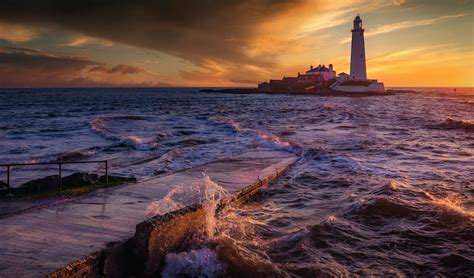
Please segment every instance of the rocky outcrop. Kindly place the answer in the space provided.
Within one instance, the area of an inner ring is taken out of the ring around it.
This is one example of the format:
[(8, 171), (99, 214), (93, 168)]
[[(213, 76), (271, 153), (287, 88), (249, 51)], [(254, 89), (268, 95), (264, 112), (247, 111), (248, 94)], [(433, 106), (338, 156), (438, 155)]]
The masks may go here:
[[(42, 193), (54, 192), (59, 191), (59, 175), (52, 175), (44, 178), (32, 180), (23, 184), (18, 187), (13, 187), (8, 190), (0, 190), (0, 194), (5, 195), (7, 191), (14, 195), (28, 195)], [(83, 172), (78, 172), (71, 175), (61, 178), (61, 189), (63, 190), (67, 189), (94, 186), (102, 186), (106, 184), (106, 177), (95, 174), (91, 174)], [(135, 177), (128, 177), (112, 176), (108, 175), (108, 183), (117, 185), (118, 184), (136, 182)], [(0, 189), (2, 188), (2, 184), (0, 184)]]
[(51, 175), (53, 176), (48, 176), (44, 178), (32, 180), (28, 182), (23, 184), (19, 187), (12, 187), (9, 192), (14, 195), (21, 195), (34, 194), (44, 192), (50, 192), (59, 190), (59, 175)]
[(6, 183), (2, 181), (0, 181), (0, 191), (3, 190), (7, 189), (8, 187), (7, 183)]

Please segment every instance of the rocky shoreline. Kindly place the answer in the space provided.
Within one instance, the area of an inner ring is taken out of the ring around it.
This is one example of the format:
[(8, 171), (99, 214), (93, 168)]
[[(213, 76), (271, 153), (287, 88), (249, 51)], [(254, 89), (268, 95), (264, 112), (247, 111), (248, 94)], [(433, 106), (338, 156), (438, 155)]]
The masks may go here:
[(333, 90), (329, 88), (322, 88), (311, 90), (303, 91), (299, 90), (273, 91), (271, 92), (267, 91), (263, 91), (257, 88), (226, 88), (222, 89), (202, 89), (198, 92), (209, 93), (215, 93), (238, 94), (256, 94), (279, 95), (300, 95), (323, 96), (357, 97), (366, 96), (383, 96), (399, 94), (410, 93), (417, 93), (412, 90), (402, 90), (390, 89), (383, 93), (371, 92), (358, 93), (350, 92), (341, 92)]

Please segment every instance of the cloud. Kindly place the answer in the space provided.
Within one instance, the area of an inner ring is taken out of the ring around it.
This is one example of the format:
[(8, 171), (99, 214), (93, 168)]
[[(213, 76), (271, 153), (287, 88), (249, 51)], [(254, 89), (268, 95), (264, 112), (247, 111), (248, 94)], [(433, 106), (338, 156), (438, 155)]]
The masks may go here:
[(0, 22), (0, 39), (6, 40), (12, 42), (18, 43), (19, 42), (25, 42), (29, 41), (33, 39), (38, 36), (38, 31), (33, 28), (20, 24), (16, 24), (4, 23)]
[[(253, 40), (262, 34), (259, 27), (270, 21), (301, 7), (310, 2), (313, 11), (323, 1), (315, 0), (217, 0), (197, 1), (177, 0), (171, 1), (133, 0), (113, 1), (72, 0), (68, 1), (58, 0), (1, 0), (0, 5), (0, 20), (12, 23), (17, 23), (61, 29), (107, 40), (160, 51), (185, 59), (198, 65), (208, 60), (258, 65), (272, 65), (272, 59), (263, 55), (252, 55)], [(85, 40), (72, 41), (72, 45), (81, 45)]]
[(146, 71), (143, 68), (122, 64), (112, 67), (110, 67), (102, 63), (91, 60), (85, 57), (60, 56), (34, 49), (8, 47), (10, 48), (0, 48), (0, 87), (79, 87), (102, 86), (156, 86), (164, 84), (157, 75)]
[(112, 46), (113, 44), (112, 42), (103, 40), (81, 35), (82, 36), (77, 36), (71, 39), (71, 40), (64, 44), (62, 44), (62, 46), (75, 47), (80, 47), (86, 45), (93, 45), (108, 46)]
[[(435, 24), (449, 19), (455, 18), (459, 18), (464, 16), (467, 14), (462, 14), (448, 15), (430, 19), (407, 21), (398, 22), (381, 26), (371, 30), (365, 31), (365, 37), (369, 37), (378, 35), (392, 32), (406, 29), (415, 27), (424, 26)], [(341, 43), (347, 43), (351, 41), (351, 38), (341, 40)]]
[(342, 25), (352, 21), (353, 19), (353, 15), (356, 9), (342, 6), (341, 10), (337, 10), (329, 13), (324, 13), (320, 14), (312, 20), (304, 25), (303, 25), (301, 29), (301, 33), (312, 32), (334, 27)]
[(68, 42), (69, 43), (64, 44), (64, 46), (76, 47), (79, 46), (89, 43), (90, 39), (87, 37), (86, 37), (80, 36), (82, 37), (77, 37)]
[(398, 6), (402, 6), (406, 4), (406, 0), (393, 0), (393, 3)]
[(122, 64), (121, 64), (112, 68), (108, 68), (102, 65), (93, 67), (94, 68), (89, 69), (89, 72), (103, 72), (111, 74), (122, 74), (120, 75), (134, 74), (139, 73), (144, 71), (144, 69), (140, 67), (133, 66)]

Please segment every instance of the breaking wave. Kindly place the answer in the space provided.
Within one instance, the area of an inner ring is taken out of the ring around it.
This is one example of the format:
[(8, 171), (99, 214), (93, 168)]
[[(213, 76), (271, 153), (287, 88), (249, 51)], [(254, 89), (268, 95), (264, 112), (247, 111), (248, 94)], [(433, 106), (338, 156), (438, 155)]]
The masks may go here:
[(441, 208), (447, 212), (453, 214), (451, 215), (456, 216), (474, 221), (474, 211), (470, 211), (465, 208), (460, 198), (452, 194), (447, 196), (443, 198), (439, 198), (435, 196), (428, 192), (424, 191), (425, 194), (433, 204)]
[(259, 144), (265, 147), (269, 147), (278, 150), (284, 150), (293, 153), (299, 153), (301, 148), (297, 145), (286, 140), (280, 137), (270, 133), (255, 129), (243, 127), (240, 123), (234, 120), (228, 120), (220, 116), (211, 118), (212, 120), (229, 125), (235, 132), (248, 133), (254, 134), (258, 138)]
[(434, 126), (434, 128), (445, 129), (449, 130), (452, 129), (456, 129), (463, 130), (467, 132), (474, 132), (474, 122), (469, 121), (465, 120), (460, 120), (449, 118), (446, 121), (440, 124)]
[(226, 266), (218, 260), (216, 252), (208, 248), (201, 248), (203, 249), (192, 250), (185, 252), (167, 254), (165, 261), (165, 266), (161, 274), (164, 278), (173, 277), (219, 277), (225, 272)]
[[(156, 136), (149, 137), (141, 136), (134, 134), (126, 134), (121, 131), (121, 121), (125, 120), (130, 121), (141, 121), (146, 119), (140, 116), (98, 116), (91, 121), (90, 126), (96, 132), (108, 139), (118, 141), (125, 145), (139, 149), (144, 149), (144, 150), (156, 148), (158, 146), (158, 142), (162, 135), (160, 134)], [(114, 126), (114, 121), (120, 121), (115, 124), (120, 126), (118, 127)]]
[[(202, 203), (208, 212), (215, 211), (217, 204), (220, 200), (228, 195), (227, 191), (222, 187), (210, 179), (210, 177), (204, 173), (203, 174), (202, 181), (194, 184), (182, 184), (177, 186), (168, 192), (162, 199), (152, 202), (146, 209), (145, 214), (148, 216), (162, 215), (171, 211), (173, 211), (195, 203)], [(213, 216), (207, 220), (208, 226), (209, 234), (212, 234), (215, 226), (215, 222)], [(208, 213), (209, 215), (213, 215), (215, 213)]]
[(57, 161), (67, 161), (78, 160), (90, 157), (95, 155), (96, 154), (98, 149), (96, 148), (88, 148), (90, 149), (85, 149), (81, 150), (68, 152), (62, 153), (57, 156)]

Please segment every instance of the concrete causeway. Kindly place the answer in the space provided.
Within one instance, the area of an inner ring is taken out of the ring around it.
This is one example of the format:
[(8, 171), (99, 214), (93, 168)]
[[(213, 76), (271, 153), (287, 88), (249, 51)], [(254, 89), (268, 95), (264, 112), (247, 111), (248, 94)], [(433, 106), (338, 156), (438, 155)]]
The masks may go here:
[[(170, 175), (155, 178), (133, 184), (100, 190), (75, 198), (68, 202), (53, 204), (6, 217), (0, 219), (0, 277), (42, 277), (68, 264), (104, 248), (107, 243), (123, 240), (133, 236), (136, 225), (150, 217), (149, 210), (157, 200), (163, 199), (170, 191), (178, 187), (186, 188), (203, 182), (203, 171), (215, 182), (231, 193), (272, 174), (295, 161), (298, 157), (287, 152), (264, 149), (260, 149), (247, 152), (229, 159), (214, 162)], [(197, 200), (187, 200), (181, 205), (189, 205)]]

